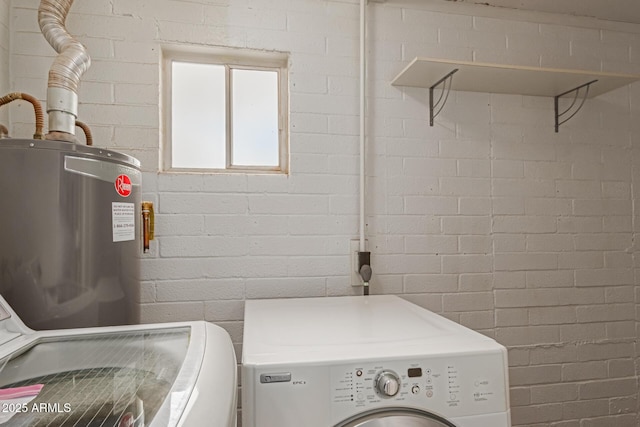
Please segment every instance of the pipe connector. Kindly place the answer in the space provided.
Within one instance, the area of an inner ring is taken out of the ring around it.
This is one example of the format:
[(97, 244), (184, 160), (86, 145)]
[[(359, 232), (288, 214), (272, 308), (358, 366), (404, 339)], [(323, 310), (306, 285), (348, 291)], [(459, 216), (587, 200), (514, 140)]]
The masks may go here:
[(57, 87), (49, 87), (47, 90), (47, 112), (49, 115), (49, 130), (63, 132), (75, 135), (75, 123), (78, 113), (78, 97), (76, 93), (69, 90)]
[(93, 138), (92, 133), (89, 126), (83, 122), (76, 120), (75, 123), (76, 126), (82, 129), (85, 135), (86, 145), (88, 146), (92, 146), (93, 144)]
[(33, 136), (34, 139), (44, 139), (43, 129), (44, 127), (44, 116), (40, 102), (33, 96), (25, 93), (17, 92), (13, 92), (1, 97), (0, 98), (0, 106), (7, 104), (16, 100), (23, 100), (31, 103), (34, 109), (35, 117), (35, 132)]
[(358, 252), (358, 271), (363, 281), (363, 291), (364, 295), (369, 295), (369, 282), (372, 276), (372, 271), (370, 259), (370, 252)]

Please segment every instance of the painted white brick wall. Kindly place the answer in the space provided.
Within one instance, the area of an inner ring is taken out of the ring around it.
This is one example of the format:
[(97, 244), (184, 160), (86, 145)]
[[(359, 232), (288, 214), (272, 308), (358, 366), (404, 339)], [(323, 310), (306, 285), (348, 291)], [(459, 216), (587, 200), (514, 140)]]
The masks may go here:
[[(638, 426), (638, 388), (635, 378), (638, 303), (636, 234), (639, 187), (640, 83), (593, 99), (558, 134), (554, 133), (552, 99), (462, 92), (453, 94), (433, 127), (428, 126), (427, 89), (390, 87), (391, 79), (414, 55), (509, 64), (640, 73), (640, 27), (633, 33), (448, 14), (400, 7), (388, 2), (370, 4), (368, 73), (367, 232), (373, 263), (372, 293), (394, 293), (496, 338), (510, 349), (513, 425), (587, 426)], [(352, 295), (361, 291), (350, 286), (349, 241), (357, 236), (358, 202), (358, 6), (356, 0), (226, 0), (180, 1), (87, 0), (74, 5), (67, 27), (88, 47), (94, 60), (80, 87), (80, 117), (93, 126), (97, 145), (124, 151), (141, 159), (144, 169), (144, 198), (156, 202), (157, 238), (142, 262), (141, 304), (144, 322), (206, 318), (228, 329), (240, 357), (244, 299)], [(169, 174), (159, 172), (160, 46), (179, 43), (290, 51), (291, 137), (291, 176)], [(36, 19), (37, 0), (23, 0), (11, 3), (11, 89), (27, 91), (43, 99), (52, 51), (39, 35)], [(14, 134), (30, 135), (33, 121), (25, 109), (11, 107)], [(9, 25), (8, 0), (0, 0), (0, 28), (6, 35)], [(0, 55), (9, 56), (8, 40), (0, 34)], [(10, 83), (3, 67), (0, 85)]]

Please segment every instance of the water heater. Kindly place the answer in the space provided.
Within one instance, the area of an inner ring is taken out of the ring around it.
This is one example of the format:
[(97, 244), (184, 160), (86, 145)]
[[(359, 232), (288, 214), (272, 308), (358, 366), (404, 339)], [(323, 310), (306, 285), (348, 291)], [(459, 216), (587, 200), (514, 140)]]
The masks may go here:
[(0, 271), (0, 292), (26, 324), (33, 329), (45, 329), (100, 326), (134, 323), (139, 322), (139, 268), (141, 207), (141, 177), (139, 161), (127, 155), (95, 147), (59, 141), (23, 139), (0, 139)]

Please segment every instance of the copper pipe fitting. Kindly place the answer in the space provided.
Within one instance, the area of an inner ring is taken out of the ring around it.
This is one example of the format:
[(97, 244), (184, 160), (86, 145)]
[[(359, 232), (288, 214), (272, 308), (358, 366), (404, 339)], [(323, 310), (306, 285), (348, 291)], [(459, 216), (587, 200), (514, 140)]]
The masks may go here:
[(82, 129), (85, 135), (86, 143), (87, 146), (92, 146), (93, 144), (93, 139), (91, 131), (88, 125), (83, 122), (76, 120), (75, 122), (76, 126)]
[(33, 105), (35, 114), (35, 132), (33, 136), (34, 139), (44, 139), (44, 135), (43, 131), (44, 127), (44, 115), (43, 110), (39, 101), (34, 97), (28, 94), (19, 92), (14, 92), (6, 95), (0, 98), (0, 106), (4, 105), (16, 100), (23, 100), (29, 102)]
[(153, 203), (145, 201), (146, 202), (142, 202), (142, 207), (141, 211), (142, 215), (143, 253), (148, 253), (150, 246), (150, 240), (154, 240), (154, 212)]

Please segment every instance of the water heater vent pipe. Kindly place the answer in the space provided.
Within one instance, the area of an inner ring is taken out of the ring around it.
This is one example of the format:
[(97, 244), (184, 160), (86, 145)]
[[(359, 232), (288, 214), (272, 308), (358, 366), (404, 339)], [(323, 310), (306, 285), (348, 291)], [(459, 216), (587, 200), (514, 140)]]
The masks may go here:
[(59, 54), (54, 61), (49, 72), (47, 96), (47, 112), (49, 116), (49, 132), (62, 132), (68, 134), (75, 135), (75, 123), (78, 113), (78, 88), (81, 76), (90, 66), (91, 61), (86, 48), (69, 34), (65, 26), (66, 18), (74, 0), (42, 0), (38, 10), (38, 22), (44, 37)]

